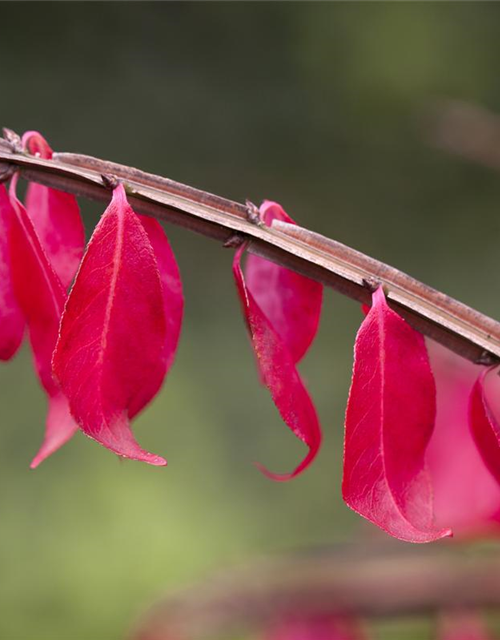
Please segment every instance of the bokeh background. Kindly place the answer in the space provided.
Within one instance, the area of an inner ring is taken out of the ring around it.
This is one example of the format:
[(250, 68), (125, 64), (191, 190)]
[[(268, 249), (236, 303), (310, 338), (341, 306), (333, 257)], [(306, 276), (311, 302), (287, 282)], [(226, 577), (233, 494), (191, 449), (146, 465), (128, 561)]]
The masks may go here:
[[(56, 150), (81, 152), (130, 164), (239, 200), (277, 199), (300, 223), (382, 259), (494, 317), (500, 317), (498, 250), (500, 234), (500, 175), (445, 153), (431, 146), (424, 113), (437, 98), (459, 98), (500, 111), (500, 5), (493, 3), (152, 3), (2, 2), (0, 18), (0, 124), (17, 130), (40, 129)], [(287, 484), (271, 483), (251, 465), (255, 459), (278, 471), (291, 469), (304, 451), (281, 423), (268, 395), (259, 385), (231, 276), (231, 253), (207, 239), (176, 228), (168, 229), (183, 274), (186, 302), (185, 324), (177, 361), (160, 395), (135, 423), (140, 444), (170, 460), (166, 470), (122, 462), (81, 434), (34, 472), (27, 468), (42, 439), (46, 403), (33, 373), (27, 348), (0, 371), (0, 637), (6, 640), (119, 640), (160, 591), (200, 579), (214, 569), (269, 553), (311, 545), (329, 545), (376, 533), (343, 505), (340, 494), (343, 416), (349, 383), (353, 340), (362, 316), (357, 304), (327, 291), (319, 337), (302, 368), (325, 428), (325, 445), (315, 465), (301, 477)], [(102, 206), (82, 201), (82, 211), (90, 233)], [(389, 625), (381, 625), (376, 637), (402, 637)], [(425, 625), (415, 624), (412, 637), (427, 637)]]

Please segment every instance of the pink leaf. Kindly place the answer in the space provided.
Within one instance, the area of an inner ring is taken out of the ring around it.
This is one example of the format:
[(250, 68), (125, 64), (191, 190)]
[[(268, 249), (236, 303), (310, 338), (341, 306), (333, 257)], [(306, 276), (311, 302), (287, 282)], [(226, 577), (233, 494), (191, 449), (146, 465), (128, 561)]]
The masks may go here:
[[(299, 362), (307, 351), (317, 332), (321, 309), (323, 288), (321, 284), (258, 256), (251, 254), (247, 257), (245, 268), (246, 287), (251, 291), (256, 303), (280, 337), (295, 363)], [(267, 226), (271, 226), (274, 219), (292, 224), (296, 224), (285, 212), (279, 204), (266, 200), (260, 208), (261, 217)]]
[(449, 530), (435, 528), (433, 524), (432, 493), (424, 456), (434, 426), (435, 412), (435, 388), (423, 337), (388, 307), (381, 286), (373, 295), (373, 303), (356, 337), (353, 374), (346, 415), (345, 434), (344, 471), (342, 490), (344, 499), (351, 508), (396, 538), (412, 542), (429, 542), (452, 534)]
[(484, 369), (479, 376), (474, 385), (470, 396), (469, 411), (469, 421), (471, 430), (476, 444), (486, 466), (499, 484), (500, 482), (500, 427), (493, 413), (486, 396), (485, 384), (487, 375), (492, 369)]
[(447, 525), (451, 527), (457, 539), (467, 536), (483, 535), (487, 533), (498, 533), (500, 526), (498, 519), (500, 512), (500, 487), (487, 469), (477, 449), (468, 424), (468, 406), (470, 390), (477, 376), (478, 366), (473, 364), (430, 340), (428, 346), (437, 389), (437, 409), (435, 429), (427, 450), (427, 461), (432, 480), (434, 499), (435, 522), (438, 527)]
[[(84, 229), (77, 202), (74, 196), (36, 183), (30, 182), (27, 189), (26, 198), (26, 208), (35, 228), (43, 248), (52, 266), (59, 277), (65, 290), (71, 284), (83, 254), (85, 240)], [(38, 132), (28, 131), (23, 136), (23, 145), (32, 154), (47, 159), (52, 158), (52, 150), (45, 139)]]
[(24, 317), (14, 294), (11, 265), (11, 258), (10, 235), (15, 213), (10, 202), (8, 194), (3, 184), (0, 184), (0, 360), (9, 360), (15, 355), (23, 339), (25, 324)]
[(156, 258), (143, 225), (127, 202), (124, 187), (120, 185), (114, 190), (112, 200), (94, 231), (68, 300), (61, 323), (60, 336), (53, 359), (55, 374), (69, 400), (72, 413), (83, 431), (104, 446), (123, 457), (144, 461), (154, 465), (166, 465), (165, 460), (140, 448), (132, 434), (129, 421), (157, 391), (165, 375), (167, 362), (166, 343), (167, 345), (164, 299)]
[(293, 472), (281, 475), (269, 472), (260, 465), (257, 466), (270, 478), (283, 481), (295, 477), (309, 465), (315, 457), (321, 444), (321, 431), (316, 411), (309, 395), (297, 371), (294, 360), (285, 343), (277, 333), (256, 301), (251, 290), (247, 287), (241, 268), (241, 259), (246, 246), (242, 246), (236, 253), (233, 263), (233, 274), (252, 342), (262, 380), (269, 390), (283, 420), (296, 436), (308, 446), (309, 452)]
[(41, 449), (30, 466), (35, 467), (46, 457), (71, 438), (76, 430), (76, 424), (70, 419), (68, 406), (52, 376), (51, 363), (52, 353), (57, 340), (59, 323), (66, 296), (58, 277), (52, 268), (43, 250), (30, 218), (15, 194), (16, 180), (11, 182), (10, 199), (15, 214), (10, 235), (14, 291), (27, 323), (36, 369), (42, 385), (50, 399), (45, 438)]

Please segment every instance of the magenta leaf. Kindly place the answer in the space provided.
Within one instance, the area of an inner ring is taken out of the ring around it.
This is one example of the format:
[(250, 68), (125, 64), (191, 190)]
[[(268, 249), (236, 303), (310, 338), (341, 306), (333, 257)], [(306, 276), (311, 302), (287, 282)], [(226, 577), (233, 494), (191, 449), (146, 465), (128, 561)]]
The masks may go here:
[(0, 360), (10, 360), (20, 347), (24, 334), (25, 322), (21, 309), (15, 297), (12, 277), (10, 235), (15, 213), (4, 185), (0, 183)]
[[(258, 256), (251, 254), (246, 258), (245, 273), (246, 286), (251, 291), (256, 303), (280, 337), (295, 363), (299, 362), (307, 351), (317, 332), (321, 311), (323, 286), (319, 283)], [(266, 200), (260, 208), (260, 214), (266, 226), (271, 226), (274, 219), (292, 224), (296, 224), (277, 203)]]
[(484, 369), (480, 374), (474, 385), (470, 396), (469, 407), (469, 424), (477, 447), (482, 457), (485, 464), (498, 483), (500, 483), (500, 427), (487, 400), (485, 387), (486, 377), (492, 369)]
[(303, 460), (290, 474), (275, 474), (258, 465), (262, 472), (270, 478), (282, 481), (291, 479), (307, 468), (316, 456), (321, 444), (321, 430), (315, 408), (295, 366), (295, 361), (286, 344), (278, 334), (255, 299), (252, 292), (246, 284), (241, 268), (241, 261), (245, 248), (244, 244), (236, 253), (233, 263), (233, 273), (262, 380), (269, 390), (273, 400), (283, 420), (296, 436), (305, 443), (309, 451)]
[(342, 489), (345, 502), (355, 511), (395, 537), (410, 542), (429, 542), (452, 534), (450, 530), (436, 528), (433, 523), (432, 491), (425, 463), (425, 452), (433, 430), (436, 410), (435, 387), (423, 336), (413, 329), (387, 305), (382, 286), (373, 295), (373, 304), (358, 332), (355, 343), (353, 375), (346, 414), (345, 432), (344, 473)]
[(486, 467), (473, 439), (468, 420), (468, 407), (470, 390), (477, 376), (478, 366), (429, 340), (428, 345), (431, 363), (436, 382), (437, 398), (437, 411), (435, 428), (427, 450), (427, 462), (433, 485), (435, 521), (437, 526), (450, 526), (456, 538), (461, 538), (489, 534), (497, 534), (500, 530), (500, 487)]
[[(27, 189), (26, 198), (26, 209), (32, 221), (43, 248), (53, 268), (60, 279), (64, 288), (68, 288), (74, 278), (83, 254), (85, 239), (84, 229), (76, 199), (73, 195), (56, 190), (36, 183), (30, 182)], [(52, 158), (52, 150), (45, 139), (38, 132), (29, 131), (24, 134), (22, 139), (24, 147), (32, 154), (47, 159)]]
[(58, 277), (52, 268), (41, 245), (32, 223), (26, 211), (15, 195), (16, 182), (13, 178), (10, 190), (10, 200), (15, 214), (13, 218), (10, 236), (12, 273), (15, 295), (26, 320), (36, 368), (41, 383), (49, 398), (49, 407), (45, 437), (42, 447), (30, 466), (36, 467), (40, 462), (70, 439), (76, 430), (76, 425), (70, 416), (67, 402), (52, 377), (51, 363), (52, 353), (57, 340), (59, 324), (66, 296), (65, 292)]
[(139, 218), (128, 204), (123, 186), (119, 185), (114, 191), (112, 200), (95, 229), (88, 246), (67, 303), (61, 323), (60, 335), (53, 361), (55, 375), (69, 400), (72, 413), (84, 433), (117, 454), (126, 458), (145, 461), (153, 465), (166, 465), (166, 460), (142, 449), (133, 437), (129, 421), (155, 394), (164, 378), (167, 365), (167, 331), (164, 295), (156, 258), (147, 234)]

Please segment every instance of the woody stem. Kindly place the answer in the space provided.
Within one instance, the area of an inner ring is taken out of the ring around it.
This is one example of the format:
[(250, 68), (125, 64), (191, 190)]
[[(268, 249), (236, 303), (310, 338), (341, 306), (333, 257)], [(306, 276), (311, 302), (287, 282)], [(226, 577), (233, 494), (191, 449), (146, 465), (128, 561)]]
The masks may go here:
[(81, 196), (106, 202), (110, 200), (109, 181), (104, 176), (113, 176), (124, 183), (131, 204), (136, 211), (187, 228), (233, 247), (235, 238), (247, 241), (250, 251), (320, 282), (362, 303), (370, 303), (374, 286), (383, 285), (389, 305), (416, 329), (471, 361), (482, 364), (500, 364), (500, 323), (457, 301), (390, 266), (342, 244), (301, 227), (278, 222), (270, 228), (256, 223), (251, 205), (235, 202), (156, 175), (112, 162), (74, 153), (54, 153), (53, 159), (47, 160), (21, 152), (11, 140), (0, 138), (0, 179), (6, 179), (16, 170), (26, 179)]

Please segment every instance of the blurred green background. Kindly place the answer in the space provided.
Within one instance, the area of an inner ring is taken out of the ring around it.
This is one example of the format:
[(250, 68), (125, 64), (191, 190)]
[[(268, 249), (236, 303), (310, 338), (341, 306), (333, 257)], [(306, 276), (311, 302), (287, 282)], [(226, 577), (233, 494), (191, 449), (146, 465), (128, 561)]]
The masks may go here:
[[(277, 199), (298, 222), (396, 266), (495, 317), (500, 317), (500, 272), (498, 266), (500, 175), (437, 151), (428, 144), (421, 114), (438, 97), (461, 98), (500, 111), (500, 5), (493, 3), (448, 4), (338, 3), (83, 3), (2, 3), (0, 7), (0, 124), (17, 130), (40, 129), (56, 150), (86, 153), (137, 166), (238, 200)], [(271, 483), (251, 465), (255, 459), (278, 471), (290, 470), (304, 451), (281, 423), (267, 393), (259, 385), (231, 276), (231, 253), (212, 242), (179, 229), (168, 229), (183, 274), (186, 302), (185, 326), (176, 364), (158, 398), (135, 423), (139, 443), (170, 460), (166, 470), (122, 462), (81, 434), (34, 472), (27, 468), (42, 439), (46, 403), (33, 373), (27, 348), (0, 372), (0, 638), (7, 640), (118, 640), (161, 590), (201, 578), (213, 569), (259, 555), (311, 544), (328, 545), (358, 536), (378, 535), (343, 505), (340, 495), (343, 416), (349, 382), (353, 341), (361, 316), (358, 305), (327, 291), (319, 338), (301, 368), (315, 399), (325, 432), (325, 445), (315, 465), (301, 477), (287, 484)], [(102, 208), (94, 203), (81, 202), (89, 234)], [(376, 637), (401, 637), (400, 632), (388, 629)]]

